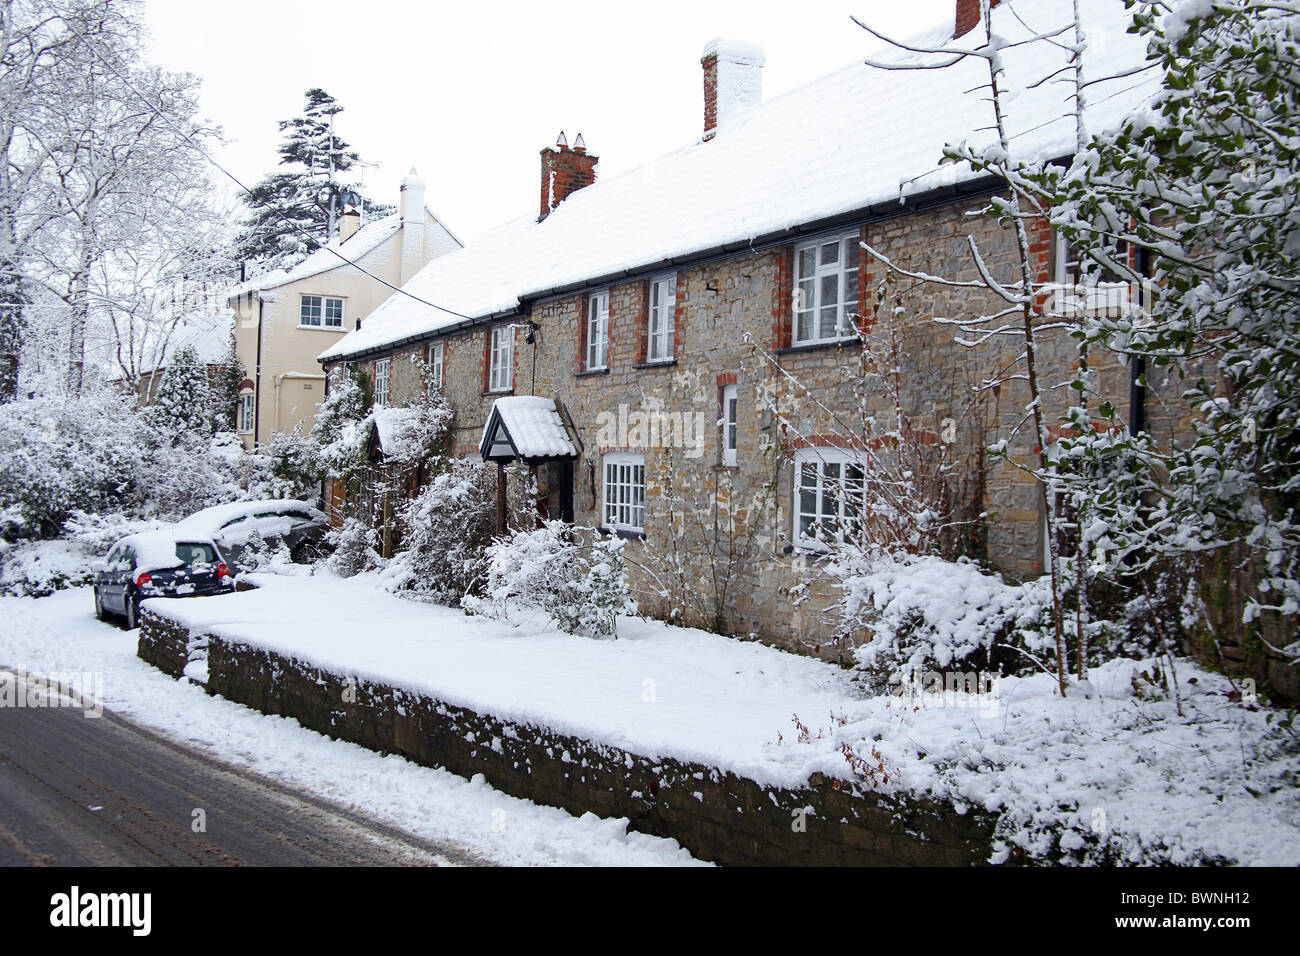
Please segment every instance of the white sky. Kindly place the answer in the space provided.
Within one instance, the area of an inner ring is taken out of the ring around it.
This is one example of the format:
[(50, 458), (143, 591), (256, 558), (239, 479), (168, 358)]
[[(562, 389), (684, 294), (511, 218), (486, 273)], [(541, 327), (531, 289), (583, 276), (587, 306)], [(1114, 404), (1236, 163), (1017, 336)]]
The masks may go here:
[(344, 105), (336, 130), (364, 159), (381, 165), (364, 171), (367, 195), (396, 204), (400, 179), (412, 165), (429, 181), (426, 202), (463, 241), (505, 221), (538, 211), (539, 153), (563, 128), (571, 142), (579, 131), (600, 161), (598, 176), (614, 176), (702, 135), (701, 50), (716, 35), (761, 43), (765, 51), (764, 99), (797, 87), (871, 52), (880, 44), (850, 21), (850, 14), (899, 39), (953, 16), (955, 0), (804, 0), (659, 0), (653, 3), (442, 0), (310, 0), (224, 0), (220, 3), (146, 0), (152, 59), (167, 69), (195, 72), (204, 79), (203, 106), (207, 119), (220, 125), (229, 143), (216, 157), (249, 186), (276, 166), (279, 122), (302, 113), (305, 89), (319, 85)]

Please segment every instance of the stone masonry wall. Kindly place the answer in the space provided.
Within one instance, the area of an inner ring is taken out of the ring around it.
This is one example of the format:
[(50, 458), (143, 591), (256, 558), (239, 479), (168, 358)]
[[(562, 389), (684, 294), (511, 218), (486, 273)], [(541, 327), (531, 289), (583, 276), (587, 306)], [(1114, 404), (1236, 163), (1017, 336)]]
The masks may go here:
[[(583, 447), (575, 469), (575, 520), (583, 525), (601, 526), (602, 456), (628, 450), (646, 457), (645, 531), (627, 546), (638, 600), (647, 613), (844, 661), (861, 636), (843, 632), (832, 609), (837, 595), (818, 554), (794, 547), (794, 453), (796, 449), (856, 442), (860, 448), (895, 426), (894, 398), (880, 375), (896, 364), (902, 408), (915, 431), (933, 437), (951, 420), (955, 435), (946, 453), (962, 478), (956, 493), (970, 514), (984, 516), (974, 535), (983, 556), (1016, 580), (1042, 571), (1043, 539), (1040, 489), (1029, 474), (1009, 463), (987, 461), (981, 451), (998, 438), (1008, 438), (1012, 463), (1033, 467), (1038, 443), (1025, 409), (1029, 402), (1017, 315), (1001, 320), (1011, 331), (970, 348), (957, 342), (972, 335), (935, 319), (967, 319), (1004, 310), (1006, 303), (981, 290), (940, 286), (895, 276), (862, 252), (859, 310), (869, 331), (867, 353), (859, 342), (791, 348), (793, 243), (684, 267), (676, 272), (675, 355), (672, 361), (649, 366), (645, 346), (649, 275), (609, 286), (609, 368), (589, 372), (582, 367), (587, 291), (534, 302), (515, 323), (513, 390), (487, 392), (488, 323), (444, 337), (444, 390), (457, 412), (456, 453), (474, 454), (493, 401), (504, 394), (533, 394), (558, 399), (572, 419)], [(1014, 235), (977, 211), (987, 202), (978, 197), (869, 224), (856, 233), (905, 269), (967, 281), (978, 278), (966, 241), (973, 233), (992, 273), (1008, 282), (1017, 278)], [(1039, 329), (1038, 354), (1048, 423), (1055, 427), (1074, 394), (1060, 385), (1074, 376), (1079, 347), (1063, 330)], [(1162, 442), (1188, 425), (1177, 382), (1150, 372), (1147, 426)], [(722, 388), (736, 384), (739, 402), (737, 465), (722, 464), (720, 428)], [(1104, 391), (1122, 417), (1129, 412), (1128, 366), (1089, 355)], [(419, 386), (410, 357), (427, 355), (422, 342), (392, 356), (392, 401), (410, 400)], [(635, 428), (637, 414), (667, 415), (682, 428), (648, 443)], [(1034, 231), (1033, 255), (1045, 281), (1053, 269), (1050, 232), (1042, 226)], [(538, 324), (533, 344), (525, 343), (526, 320)], [(885, 282), (884, 298), (878, 311), (874, 291)]]
[[(990, 858), (994, 819), (972, 811), (962, 814), (942, 803), (856, 792), (818, 777), (801, 789), (772, 788), (709, 766), (670, 759), (651, 759), (619, 748), (556, 733), (544, 727), (513, 723), (397, 688), (336, 674), (267, 650), (210, 637), (208, 691), (265, 713), (292, 717), (309, 729), (467, 777), (481, 773), (492, 786), (512, 795), (582, 813), (628, 818), (633, 829), (673, 838), (701, 858), (729, 865), (981, 865)], [(144, 631), (160, 631), (169, 625), (156, 615), (146, 615)]]

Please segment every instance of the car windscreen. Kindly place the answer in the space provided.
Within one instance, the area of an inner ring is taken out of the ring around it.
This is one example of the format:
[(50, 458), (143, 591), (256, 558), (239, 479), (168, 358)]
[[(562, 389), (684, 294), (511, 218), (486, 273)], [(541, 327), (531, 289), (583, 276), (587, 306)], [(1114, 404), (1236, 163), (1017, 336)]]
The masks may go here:
[(212, 545), (204, 542), (177, 542), (176, 547), (176, 557), (189, 566), (213, 564), (218, 563), (218, 558)]

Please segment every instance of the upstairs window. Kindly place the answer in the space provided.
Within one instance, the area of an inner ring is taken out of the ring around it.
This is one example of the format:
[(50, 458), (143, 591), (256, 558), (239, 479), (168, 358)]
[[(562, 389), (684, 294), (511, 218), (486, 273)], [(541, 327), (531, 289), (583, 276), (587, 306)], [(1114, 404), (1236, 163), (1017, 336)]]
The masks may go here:
[(604, 456), (603, 511), (603, 524), (607, 529), (641, 533), (644, 529), (645, 473), (644, 456), (640, 454), (622, 453), (611, 453)]
[(510, 325), (496, 327), (492, 330), (489, 351), (489, 391), (495, 392), (510, 391), (513, 385), (514, 360), (513, 356), (514, 338), (514, 330)]
[[(1053, 312), (1064, 316), (1103, 315), (1119, 316), (1128, 312), (1131, 299), (1129, 283), (1109, 268), (1088, 260), (1081, 249), (1069, 241), (1064, 235), (1056, 233), (1054, 246), (1056, 295)], [(1129, 248), (1127, 243), (1118, 243), (1108, 255), (1117, 262), (1127, 264), (1129, 260)]]
[(856, 335), (852, 317), (858, 309), (859, 271), (859, 239), (856, 232), (850, 235), (821, 239), (797, 246), (795, 251), (794, 302), (794, 344), (799, 345), (833, 341)]
[(608, 290), (597, 293), (593, 293), (589, 296), (586, 324), (586, 343), (585, 370), (601, 370), (607, 368), (608, 350), (609, 301)]
[(676, 275), (654, 279), (650, 285), (647, 355), (647, 362), (666, 362), (674, 359), (674, 334), (676, 286)]
[(444, 342), (431, 343), (428, 348), (428, 359), (430, 382), (434, 389), (441, 391), (443, 387), (443, 356)]
[(795, 542), (800, 547), (820, 550), (851, 537), (861, 525), (865, 503), (865, 472), (861, 456), (851, 450), (828, 447), (815, 447), (797, 451), (795, 458), (795, 486), (794, 490)]
[(722, 465), (727, 466), (735, 466), (737, 462), (737, 431), (738, 401), (737, 386), (733, 384), (724, 386), (722, 396), (722, 416), (721, 420), (722, 436)]
[(342, 329), (344, 302), (342, 298), (313, 295), (302, 295), (300, 307), (300, 327), (335, 329)]
[(381, 405), (387, 405), (389, 401), (390, 379), (390, 358), (376, 360), (374, 368), (374, 402)]

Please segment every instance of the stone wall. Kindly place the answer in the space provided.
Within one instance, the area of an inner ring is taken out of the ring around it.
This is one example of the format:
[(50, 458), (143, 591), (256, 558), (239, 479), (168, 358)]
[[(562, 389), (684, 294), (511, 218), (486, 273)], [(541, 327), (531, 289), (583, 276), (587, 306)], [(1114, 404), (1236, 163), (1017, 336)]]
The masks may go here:
[[(544, 727), (509, 722), (405, 690), (335, 674), (267, 650), (211, 636), (208, 645), (208, 691), (265, 713), (293, 717), (309, 729), (464, 776), (482, 774), (491, 785), (511, 795), (581, 813), (628, 818), (633, 829), (674, 839), (701, 858), (728, 865), (980, 865), (989, 860), (994, 819), (971, 810), (962, 815), (943, 803), (853, 792), (832, 781), (816, 778), (804, 789), (772, 788), (709, 766), (670, 759), (651, 759), (625, 750), (556, 733)], [(147, 613), (140, 648), (175, 642), (174, 624)]]
[(180, 678), (189, 659), (192, 638), (188, 629), (173, 620), (157, 614), (147, 608), (142, 608), (140, 616), (141, 626), (137, 646), (137, 657), (175, 678)]

